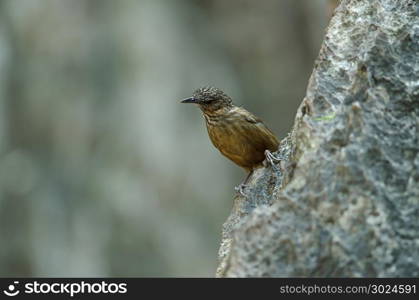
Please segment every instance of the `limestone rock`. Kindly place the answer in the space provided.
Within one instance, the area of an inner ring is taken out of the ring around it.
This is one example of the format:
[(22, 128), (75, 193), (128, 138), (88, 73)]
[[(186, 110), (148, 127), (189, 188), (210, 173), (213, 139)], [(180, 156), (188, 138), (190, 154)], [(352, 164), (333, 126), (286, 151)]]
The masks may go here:
[(343, 0), (332, 18), (310, 80), (306, 95), (297, 113), (293, 129), (289, 136), (283, 140), (277, 154), (282, 163), (257, 170), (251, 180), (246, 197), (236, 196), (232, 213), (224, 225), (217, 277), (297, 276), (380, 276), (396, 276), (419, 277), (419, 3), (414, 0)]

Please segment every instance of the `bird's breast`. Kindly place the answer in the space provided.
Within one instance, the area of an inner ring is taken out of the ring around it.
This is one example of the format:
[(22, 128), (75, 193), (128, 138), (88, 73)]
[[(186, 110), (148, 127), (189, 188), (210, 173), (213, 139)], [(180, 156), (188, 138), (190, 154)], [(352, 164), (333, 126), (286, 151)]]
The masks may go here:
[(204, 114), (205, 119), (208, 132), (210, 138), (215, 147), (225, 156), (240, 166), (247, 170), (251, 170), (255, 166), (263, 161), (265, 157), (264, 150), (270, 147), (264, 145), (266, 138), (263, 131), (259, 129), (258, 125), (251, 123), (241, 114), (232, 111), (223, 114), (215, 115)]
[(234, 148), (235, 140), (238, 137), (234, 134), (235, 128), (234, 122), (232, 122), (231, 118), (227, 117), (219, 116), (212, 116), (204, 115), (209, 136), (211, 140), (215, 147), (217, 147), (221, 152), (221, 149), (230, 149)]

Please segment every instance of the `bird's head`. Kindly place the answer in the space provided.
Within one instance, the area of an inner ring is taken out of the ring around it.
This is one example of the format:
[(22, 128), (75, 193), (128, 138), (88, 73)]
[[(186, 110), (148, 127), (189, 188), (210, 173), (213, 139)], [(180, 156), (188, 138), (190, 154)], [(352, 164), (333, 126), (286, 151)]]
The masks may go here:
[(219, 110), (219, 109), (228, 108), (232, 106), (232, 99), (222, 91), (214, 87), (207, 87), (199, 88), (194, 92), (192, 97), (183, 100), (182, 103), (193, 103), (198, 104), (201, 109), (204, 113), (207, 112), (211, 112)]

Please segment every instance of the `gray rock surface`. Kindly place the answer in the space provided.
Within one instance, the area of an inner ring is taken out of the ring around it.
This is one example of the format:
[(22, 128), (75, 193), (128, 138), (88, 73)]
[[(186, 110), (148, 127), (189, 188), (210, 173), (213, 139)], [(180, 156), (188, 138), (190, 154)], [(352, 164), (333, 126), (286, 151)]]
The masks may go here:
[(330, 23), (310, 80), (305, 98), (298, 110), (292, 132), (282, 142), (278, 154), (282, 161), (278, 165), (261, 168), (252, 177), (246, 197), (236, 196), (231, 214), (224, 224), (217, 277), (296, 276), (380, 276), (419, 276), (419, 56), (419, 3), (414, 0), (343, 0)]

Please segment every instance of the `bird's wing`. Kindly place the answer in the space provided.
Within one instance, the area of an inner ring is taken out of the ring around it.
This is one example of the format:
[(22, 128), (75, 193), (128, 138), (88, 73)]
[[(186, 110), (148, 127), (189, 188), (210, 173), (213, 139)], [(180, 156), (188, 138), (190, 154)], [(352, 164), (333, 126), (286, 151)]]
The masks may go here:
[(221, 124), (221, 120), (216, 126), (207, 122), (207, 127), (210, 138), (216, 148), (224, 155), (247, 170), (252, 170), (254, 166), (262, 162), (265, 157), (264, 150), (277, 151), (279, 143), (275, 136), (261, 120), (249, 112), (242, 108), (234, 107), (224, 119), (225, 124)]
[(262, 120), (257, 117), (243, 108), (239, 108), (236, 113), (241, 114), (248, 123), (246, 127), (246, 131), (248, 132), (248, 143), (252, 144), (258, 148), (265, 148), (260, 150), (262, 151), (268, 149), (271, 151), (276, 151), (279, 145), (279, 141), (271, 130), (264, 124)]

